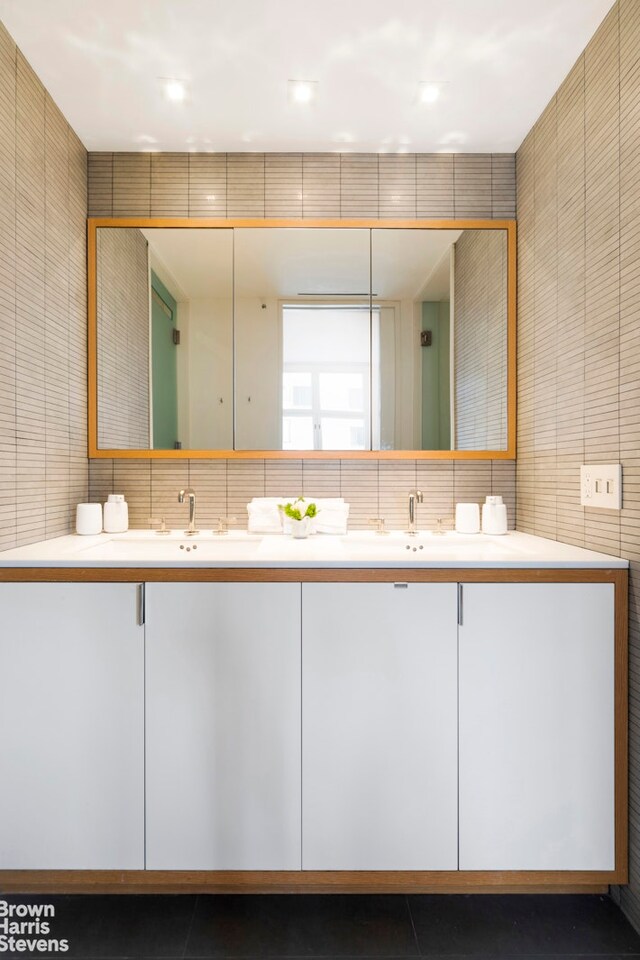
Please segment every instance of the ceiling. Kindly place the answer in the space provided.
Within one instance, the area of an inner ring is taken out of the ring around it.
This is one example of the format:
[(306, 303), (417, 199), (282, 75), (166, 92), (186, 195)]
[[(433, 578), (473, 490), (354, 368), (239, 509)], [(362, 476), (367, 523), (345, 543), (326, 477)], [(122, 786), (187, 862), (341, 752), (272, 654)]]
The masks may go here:
[(217, 298), (232, 299), (233, 257), (233, 231), (226, 229), (183, 229), (146, 228), (141, 231), (149, 243), (151, 266), (176, 300)]
[(367, 297), (371, 269), (375, 296), (380, 299), (447, 299), (449, 295), (449, 251), (462, 232), (458, 230), (376, 230), (373, 234), (371, 251), (369, 230), (295, 229), (256, 229), (228, 230), (145, 228), (141, 231), (149, 242), (152, 267), (177, 300), (216, 298), (229, 299), (235, 297), (282, 298), (304, 295)]
[[(0, 17), (88, 150), (437, 152), (511, 152), (517, 148), (611, 6), (613, 0), (230, 0), (15, 0), (0, 0)], [(293, 104), (287, 97), (287, 80), (317, 80), (317, 98), (312, 104)], [(187, 80), (188, 99), (181, 104), (166, 101), (161, 77)], [(440, 100), (432, 104), (420, 104), (417, 85), (422, 81), (442, 81)]]

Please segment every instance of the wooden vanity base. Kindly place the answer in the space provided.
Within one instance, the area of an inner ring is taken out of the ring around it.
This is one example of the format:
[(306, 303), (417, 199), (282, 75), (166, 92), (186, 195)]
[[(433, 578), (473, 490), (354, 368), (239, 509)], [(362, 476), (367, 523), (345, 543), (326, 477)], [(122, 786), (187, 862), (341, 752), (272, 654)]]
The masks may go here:
[(608, 883), (620, 882), (614, 874), (589, 872), (452, 872), (372, 871), (343, 872), (207, 871), (0, 871), (0, 891), (4, 893), (91, 894), (159, 894), (201, 893), (206, 894), (255, 894), (260, 893), (283, 894), (305, 893), (328, 894), (412, 894), (564, 893), (604, 894), (608, 892)]

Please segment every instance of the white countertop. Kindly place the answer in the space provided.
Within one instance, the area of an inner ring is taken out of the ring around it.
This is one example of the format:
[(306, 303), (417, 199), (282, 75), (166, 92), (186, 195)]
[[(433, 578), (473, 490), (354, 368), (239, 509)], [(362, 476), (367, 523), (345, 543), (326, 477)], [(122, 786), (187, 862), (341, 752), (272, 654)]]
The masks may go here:
[(0, 567), (142, 568), (203, 567), (346, 568), (628, 568), (628, 560), (517, 532), (502, 536), (419, 533), (415, 537), (395, 531), (385, 535), (354, 531), (345, 536), (316, 535), (300, 541), (284, 535), (253, 535), (239, 530), (221, 536), (205, 530), (195, 537), (187, 537), (181, 529), (163, 537), (149, 530), (132, 530), (125, 534), (88, 536), (69, 535), (1, 552)]

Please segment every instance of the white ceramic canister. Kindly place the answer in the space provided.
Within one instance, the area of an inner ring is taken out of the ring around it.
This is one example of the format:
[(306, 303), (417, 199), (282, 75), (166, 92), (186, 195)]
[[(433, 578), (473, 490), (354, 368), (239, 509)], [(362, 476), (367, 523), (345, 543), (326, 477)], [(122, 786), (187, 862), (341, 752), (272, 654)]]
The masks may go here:
[(108, 533), (121, 533), (128, 531), (128, 507), (124, 495), (116, 494), (110, 494), (104, 506), (104, 530)]
[(493, 535), (501, 535), (506, 534), (508, 529), (507, 518), (507, 509), (501, 496), (487, 496), (486, 501), (482, 508), (482, 529), (483, 533)]
[(455, 518), (455, 528), (456, 532), (464, 534), (475, 534), (480, 532), (480, 511), (478, 503), (459, 503), (456, 505)]
[(94, 535), (102, 533), (103, 520), (102, 507), (100, 503), (79, 503), (76, 509), (76, 533), (80, 535)]

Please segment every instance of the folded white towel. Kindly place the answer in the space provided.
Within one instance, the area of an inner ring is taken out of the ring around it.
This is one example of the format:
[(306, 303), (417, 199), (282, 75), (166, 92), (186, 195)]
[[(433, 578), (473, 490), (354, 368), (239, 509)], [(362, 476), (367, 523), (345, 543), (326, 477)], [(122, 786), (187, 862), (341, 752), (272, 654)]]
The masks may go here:
[(247, 504), (248, 520), (248, 531), (254, 533), (282, 533), (282, 514), (278, 505), (289, 501), (279, 498), (255, 498)]
[(319, 507), (318, 513), (315, 519), (315, 529), (319, 533), (338, 535), (342, 535), (346, 534), (347, 530), (349, 511), (349, 505), (344, 503), (330, 507)]
[[(279, 507), (298, 501), (298, 497), (262, 497), (253, 499), (247, 504), (248, 520), (248, 531), (254, 533), (291, 533), (291, 522)], [(346, 534), (349, 511), (349, 506), (342, 497), (334, 498), (323, 498), (303, 497), (297, 504), (303, 515), (309, 503), (315, 503), (318, 510), (316, 517), (312, 519), (311, 532), (339, 535)]]

